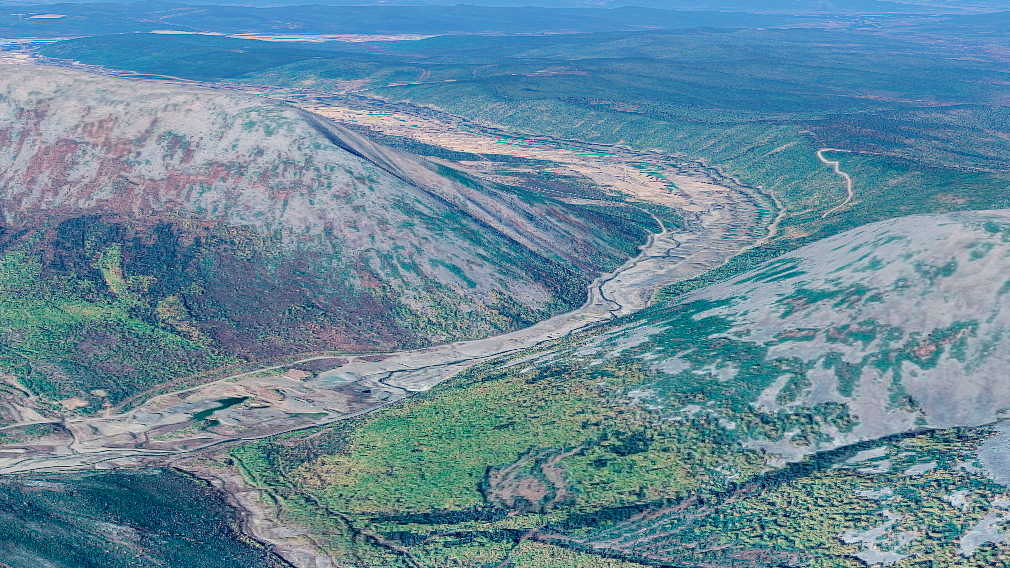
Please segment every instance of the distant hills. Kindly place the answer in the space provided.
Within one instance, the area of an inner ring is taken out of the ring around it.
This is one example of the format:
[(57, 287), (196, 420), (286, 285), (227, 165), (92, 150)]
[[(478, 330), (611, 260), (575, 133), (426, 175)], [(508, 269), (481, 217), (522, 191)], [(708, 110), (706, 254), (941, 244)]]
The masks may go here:
[(356, 35), (528, 35), (688, 29), (693, 28), (794, 28), (857, 29), (872, 33), (887, 30), (903, 30), (955, 17), (1003, 10), (999, 5), (928, 5), (872, 0), (761, 2), (754, 1), (605, 3), (472, 4), (409, 2), (380, 2), (372, 4), (337, 2), (312, 3), (266, 0), (243, 4), (198, 2), (180, 3), (149, 0), (129, 3), (0, 3), (0, 37), (15, 38), (75, 37), (131, 33), (169, 32), (235, 35), (252, 34), (288, 37)]
[[(643, 7), (682, 11), (746, 12), (758, 14), (774, 13), (779, 14), (859, 12), (864, 13), (963, 13), (998, 11), (1002, 9), (1000, 1), (977, 0), (966, 2), (958, 2), (919, 0), (890, 1), (886, 0), (793, 0), (770, 3), (760, 0), (475, 0), (465, 3), (471, 7), (545, 8), (560, 9), (597, 9), (629, 7)], [(456, 0), (321, 0), (312, 4), (330, 6), (461, 6)], [(304, 0), (190, 0), (181, 4), (200, 6), (210, 5), (260, 7), (293, 6), (306, 4)], [(49, 2), (34, 0), (5, 0), (1, 5), (67, 5), (58, 1)], [(83, 2), (80, 4), (96, 4), (99, 2)]]
[[(610, 9), (591, 7), (570, 8), (473, 6), (464, 4), (448, 6), (359, 6), (303, 5), (279, 7), (261, 7), (205, 5), (198, 6), (156, 1), (123, 4), (61, 4), (43, 5), (37, 9), (27, 6), (0, 8), (0, 36), (15, 37), (79, 36), (169, 30), (188, 32), (234, 34), (499, 34), (570, 33), (702, 27), (776, 27), (797, 22), (796, 18), (779, 16), (711, 11), (676, 11), (654, 7), (621, 7)], [(60, 15), (64, 17), (32, 17), (48, 14)]]

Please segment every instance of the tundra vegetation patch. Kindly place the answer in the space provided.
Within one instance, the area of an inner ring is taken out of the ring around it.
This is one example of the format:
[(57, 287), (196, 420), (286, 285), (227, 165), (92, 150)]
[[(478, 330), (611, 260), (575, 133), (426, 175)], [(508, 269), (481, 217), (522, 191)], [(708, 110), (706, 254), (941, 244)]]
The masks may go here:
[[(306, 522), (329, 551), (347, 562), (494, 565), (527, 542), (663, 565), (706, 566), (717, 564), (842, 566), (878, 562), (904, 566), (958, 560), (977, 567), (1005, 561), (1003, 519), (1009, 518), (1006, 488), (998, 483), (1001, 460), (995, 430), (972, 428), (993, 422), (1010, 401), (999, 371), (1005, 367), (1005, 268), (1010, 260), (1010, 217), (1002, 211), (915, 216), (873, 224), (806, 246), (738, 277), (541, 349), (477, 367), (426, 393), (332, 431), (307, 432), (256, 443), (231, 451), (253, 483), (273, 493), (290, 523)], [(334, 512), (337, 524), (320, 521), (319, 508)]]

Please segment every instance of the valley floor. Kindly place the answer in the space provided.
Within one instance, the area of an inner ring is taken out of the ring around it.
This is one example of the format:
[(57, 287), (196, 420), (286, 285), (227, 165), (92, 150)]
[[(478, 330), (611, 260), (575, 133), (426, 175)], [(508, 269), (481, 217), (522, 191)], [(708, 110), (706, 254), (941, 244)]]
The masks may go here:
[[(368, 355), (316, 354), (162, 394), (152, 392), (133, 400), (129, 411), (107, 410), (99, 416), (53, 416), (28, 397), (9, 402), (25, 420), (5, 430), (50, 423), (60, 424), (69, 434), (61, 439), (42, 437), (32, 443), (0, 449), (0, 474), (130, 463), (137, 457), (166, 457), (205, 451), (235, 441), (257, 439), (365, 414), (444, 381), (470, 366), (532, 347), (645, 308), (657, 289), (698, 275), (720, 265), (736, 253), (760, 241), (768, 233), (774, 204), (763, 194), (730, 181), (700, 172), (683, 172), (672, 158), (615, 148), (606, 157), (570, 142), (537, 141), (538, 156), (556, 158), (561, 167), (583, 168), (601, 187), (631, 195), (643, 205), (654, 204), (676, 210), (687, 221), (681, 229), (664, 226), (663, 232), (652, 235), (636, 257), (592, 283), (584, 306), (521, 330), (484, 339), (460, 342), (412, 351)], [(512, 146), (470, 134), (470, 138), (488, 144), (503, 144), (498, 154), (516, 147), (516, 155), (530, 155), (533, 145)], [(607, 207), (639, 207), (633, 203), (580, 199)], [(426, 142), (450, 144), (457, 138), (451, 133), (444, 138), (418, 137)]]
[[(356, 98), (327, 99), (317, 92), (311, 96), (285, 96), (289, 102), (346, 125), (463, 156), (489, 156), (484, 159), (431, 159), (475, 176), (512, 185), (531, 183), (557, 192), (552, 196), (585, 206), (640, 208), (654, 216), (663, 230), (651, 236), (635, 258), (591, 284), (586, 302), (580, 309), (551, 318), (529, 328), (494, 337), (405, 352), (362, 355), (318, 353), (195, 385), (181, 383), (172, 391), (149, 392), (90, 417), (67, 408), (61, 414), (26, 392), (3, 402), (21, 422), (0, 429), (5, 444), (0, 447), (0, 474), (133, 466), (189, 460), (181, 467), (214, 478), (191, 458), (213, 454), (242, 442), (309, 428), (366, 414), (444, 381), (469, 367), (545, 343), (645, 308), (657, 290), (724, 264), (729, 258), (774, 236), (781, 210), (773, 196), (745, 186), (704, 165), (653, 152), (567, 140), (540, 138), (480, 126), (431, 110)], [(240, 480), (216, 478), (219, 485), (229, 491), (251, 516), (247, 528), (257, 537), (275, 541), (282, 532), (255, 510), (256, 498), (243, 497)], [(563, 185), (581, 179), (594, 191), (564, 195)], [(307, 559), (306, 553), (290, 547), (289, 554)]]

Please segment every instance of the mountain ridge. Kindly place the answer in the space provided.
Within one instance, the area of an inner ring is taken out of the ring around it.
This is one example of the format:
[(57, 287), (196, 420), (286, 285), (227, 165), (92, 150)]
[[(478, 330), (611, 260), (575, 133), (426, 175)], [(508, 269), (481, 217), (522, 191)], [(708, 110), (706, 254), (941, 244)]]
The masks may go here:
[[(518, 328), (582, 304), (587, 283), (632, 255), (656, 221), (631, 206), (608, 210), (564, 203), (505, 186), (487, 184), (371, 142), (359, 135), (293, 108), (252, 97), (110, 79), (67, 69), (5, 68), (0, 89), (1, 195), (5, 202), (0, 245), (18, 270), (5, 287), (77, 305), (58, 309), (77, 330), (96, 317), (105, 322), (97, 340), (84, 331), (85, 353), (60, 353), (76, 366), (96, 357), (116, 360), (102, 363), (106, 371), (121, 364), (122, 355), (110, 356), (110, 344), (125, 350), (133, 340), (109, 331), (108, 315), (96, 316), (87, 305), (120, 310), (127, 321), (136, 321), (199, 360), (201, 353), (252, 360), (326, 349), (373, 351), (478, 337)], [(35, 334), (49, 306), (22, 324)]]

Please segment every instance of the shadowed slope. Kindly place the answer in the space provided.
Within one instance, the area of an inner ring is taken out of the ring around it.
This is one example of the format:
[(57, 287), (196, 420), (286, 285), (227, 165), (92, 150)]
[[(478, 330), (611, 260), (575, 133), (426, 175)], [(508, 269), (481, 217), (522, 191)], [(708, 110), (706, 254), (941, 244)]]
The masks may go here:
[(0, 480), (0, 502), (3, 506), (0, 516), (0, 546), (4, 550), (3, 566), (17, 567), (86, 568), (129, 568), (173, 566), (280, 568), (291, 567), (261, 545), (242, 536), (238, 530), (242, 520), (217, 491), (199, 481), (184, 476), (175, 471), (154, 469), (140, 472), (89, 473), (33, 476), (7, 476)]

